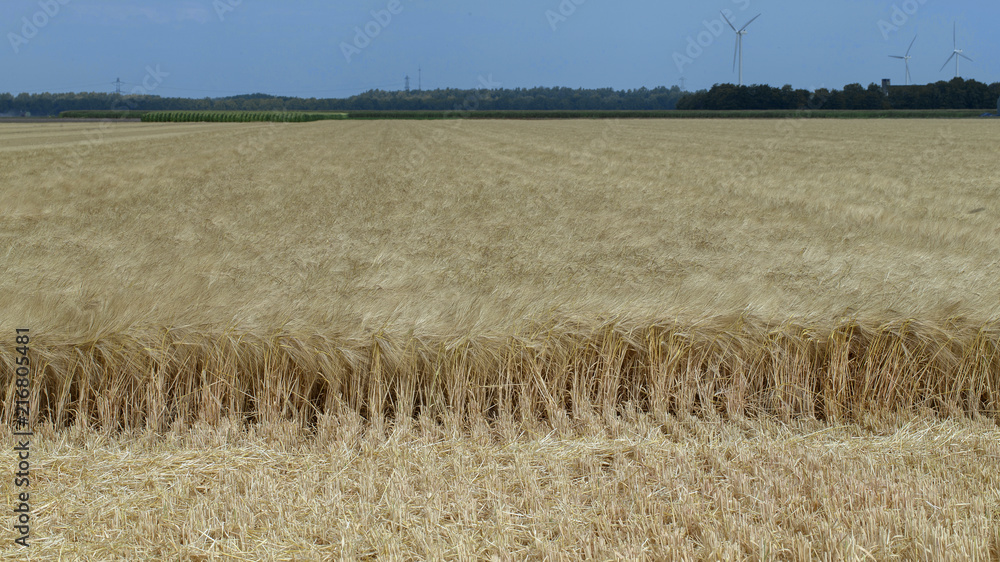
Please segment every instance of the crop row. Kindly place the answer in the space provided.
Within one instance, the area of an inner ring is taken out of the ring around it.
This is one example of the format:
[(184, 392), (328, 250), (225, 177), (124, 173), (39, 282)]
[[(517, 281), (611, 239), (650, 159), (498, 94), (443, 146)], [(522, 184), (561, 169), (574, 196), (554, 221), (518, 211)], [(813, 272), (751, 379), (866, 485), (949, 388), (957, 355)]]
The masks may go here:
[(346, 114), (338, 113), (316, 113), (294, 112), (264, 111), (156, 111), (142, 115), (142, 122), (294, 122), (298, 123), (330, 119), (341, 119), (346, 118)]
[[(303, 339), (290, 334), (268, 337), (247, 333), (236, 336), (194, 332), (153, 336), (112, 335), (95, 342), (36, 346), (49, 365), (36, 376), (32, 400), (39, 415), (61, 427), (79, 421), (110, 427), (168, 427), (179, 417), (212, 421), (228, 416), (267, 422), (296, 417), (301, 423), (347, 408), (368, 419), (412, 417), (422, 411), (459, 420), (503, 417), (554, 420), (561, 416), (618, 415), (631, 406), (641, 411), (733, 417), (756, 414), (832, 420), (862, 419), (865, 415), (928, 408), (940, 414), (1000, 419), (1000, 330), (997, 325), (964, 324), (953, 329), (912, 320), (865, 324), (849, 320), (821, 333), (817, 327), (788, 325), (776, 328), (745, 318), (731, 328), (718, 327), (699, 333), (685, 326), (607, 324), (589, 333), (546, 328), (543, 336), (480, 339), (422, 339), (380, 333), (367, 340)], [(0, 423), (13, 424), (13, 356), (0, 349), (0, 402)]]

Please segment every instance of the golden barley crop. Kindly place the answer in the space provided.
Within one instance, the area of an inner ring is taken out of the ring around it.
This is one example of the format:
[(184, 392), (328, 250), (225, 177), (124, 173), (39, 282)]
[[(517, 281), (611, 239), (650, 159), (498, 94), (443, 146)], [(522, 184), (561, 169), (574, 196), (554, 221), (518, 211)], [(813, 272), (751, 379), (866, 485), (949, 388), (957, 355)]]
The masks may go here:
[[(641, 557), (860, 558), (995, 558), (1000, 553), (996, 434), (1000, 405), (1000, 236), (993, 122), (945, 120), (609, 121), (334, 121), (305, 124), (3, 124), (0, 129), (3, 265), (0, 281), (0, 367), (4, 425), (15, 422), (15, 328), (31, 328), (31, 422), (44, 430), (45, 552), (54, 555), (82, 540), (73, 556), (309, 558), (382, 556), (410, 558)], [(126, 480), (109, 499), (84, 469), (83, 455)], [(264, 504), (282, 510), (283, 531), (266, 530)], [(287, 478), (296, 492), (254, 489), (257, 481)], [(886, 432), (914, 454), (888, 453), (875, 436)], [(744, 449), (759, 436), (771, 460), (750, 459)], [(258, 443), (253, 436), (277, 428), (290, 444)], [(56, 488), (77, 489), (91, 504), (69, 503)], [(122, 538), (106, 550), (93, 537), (111, 532)], [(198, 479), (222, 479), (234, 492)], [(691, 442), (670, 438), (682, 426)]]
[[(163, 429), (175, 421), (240, 416), (255, 420), (294, 418), (305, 423), (343, 406), (370, 418), (416, 415), (552, 417), (557, 411), (611, 415), (628, 403), (645, 411), (755, 413), (845, 419), (862, 412), (920, 408), (996, 418), (1000, 408), (1000, 303), (995, 159), (989, 156), (992, 123), (943, 121), (621, 122), (459, 122), (380, 122), (291, 125), (8, 125), (1, 136), (6, 253), (1, 302), (4, 334), (24, 324), (35, 334), (35, 415), (58, 422)], [(3, 375), (10, 381), (13, 351), (3, 349)]]

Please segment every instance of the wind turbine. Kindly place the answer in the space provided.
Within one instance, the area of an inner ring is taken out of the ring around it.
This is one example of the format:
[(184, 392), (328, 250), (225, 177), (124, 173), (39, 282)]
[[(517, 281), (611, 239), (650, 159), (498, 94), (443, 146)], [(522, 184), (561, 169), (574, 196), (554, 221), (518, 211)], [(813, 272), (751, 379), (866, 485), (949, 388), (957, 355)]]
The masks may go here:
[(910, 79), (909, 60), (912, 58), (909, 54), (915, 41), (916, 37), (915, 36), (904, 56), (900, 56), (890, 55), (891, 58), (902, 59), (905, 63), (906, 74), (905, 72), (906, 81), (906, 85), (909, 85)]
[(942, 66), (939, 72), (944, 69), (953, 58), (955, 59), (956, 69), (956, 78), (959, 78), (959, 66), (960, 58), (964, 58), (973, 63), (972, 59), (963, 54), (963, 50), (957, 48), (957, 22), (953, 29), (953, 51), (951, 55)]
[(736, 34), (736, 49), (734, 53), (734, 72), (736, 69), (737, 54), (739, 58), (739, 85), (743, 86), (743, 67), (742, 44), (743, 36), (747, 33), (746, 28), (762, 14), (759, 14), (753, 18), (738, 30), (735, 27), (729, 20), (724, 13), (720, 12), (725, 20)]

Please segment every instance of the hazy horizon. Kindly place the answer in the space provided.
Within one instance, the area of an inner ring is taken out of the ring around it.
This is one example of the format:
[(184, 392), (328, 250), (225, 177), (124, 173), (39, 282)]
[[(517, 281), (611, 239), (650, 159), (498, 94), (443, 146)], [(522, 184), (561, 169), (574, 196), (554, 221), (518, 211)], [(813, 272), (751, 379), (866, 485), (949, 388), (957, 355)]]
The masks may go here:
[(627, 7), (590, 0), (515, 0), (499, 5), (481, 1), (373, 0), (345, 6), (310, 0), (277, 5), (245, 0), (168, 0), (141, 3), (104, 0), (6, 0), (0, 8), (4, 44), (0, 49), (0, 93), (113, 92), (120, 76), (124, 93), (196, 98), (258, 93), (302, 97), (343, 98), (372, 89), (402, 90), (409, 74), (410, 88), (549, 87), (633, 89), (680, 85), (691, 91), (739, 81), (733, 66), (735, 35), (719, 13), (724, 10), (738, 29), (759, 14), (744, 39), (744, 83), (839, 89), (850, 83), (869, 84), (888, 77), (895, 84), (904, 84), (904, 63), (889, 55), (903, 55), (916, 35), (910, 62), (912, 83), (925, 84), (954, 78), (954, 61), (940, 69), (953, 50), (952, 25), (958, 26), (958, 46), (971, 60), (961, 60), (961, 77), (987, 83), (997, 82), (1000, 66), (990, 55), (1000, 50), (1000, 39), (990, 32), (1000, 13), (1000, 4), (965, 0), (945, 4), (922, 0), (804, 4), (778, 0), (728, 0), (667, 6), (644, 0)]

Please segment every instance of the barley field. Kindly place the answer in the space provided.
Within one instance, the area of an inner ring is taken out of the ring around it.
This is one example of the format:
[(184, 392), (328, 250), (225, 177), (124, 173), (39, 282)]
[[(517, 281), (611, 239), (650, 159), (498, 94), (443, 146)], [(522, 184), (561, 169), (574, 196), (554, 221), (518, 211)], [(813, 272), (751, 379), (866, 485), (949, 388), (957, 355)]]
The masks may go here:
[[(1000, 559), (1000, 234), (995, 124), (984, 120), (331, 121), (312, 123), (21, 123), (0, 125), (0, 236), (6, 249), (0, 281), (0, 371), (4, 426), (13, 427), (15, 328), (30, 328), (35, 514), (32, 556), (89, 559), (135, 556), (189, 559), (496, 558)], [(0, 533), (5, 550), (15, 536), (8, 525)], [(1, 493), (13, 498), (12, 478), (5, 478)]]

